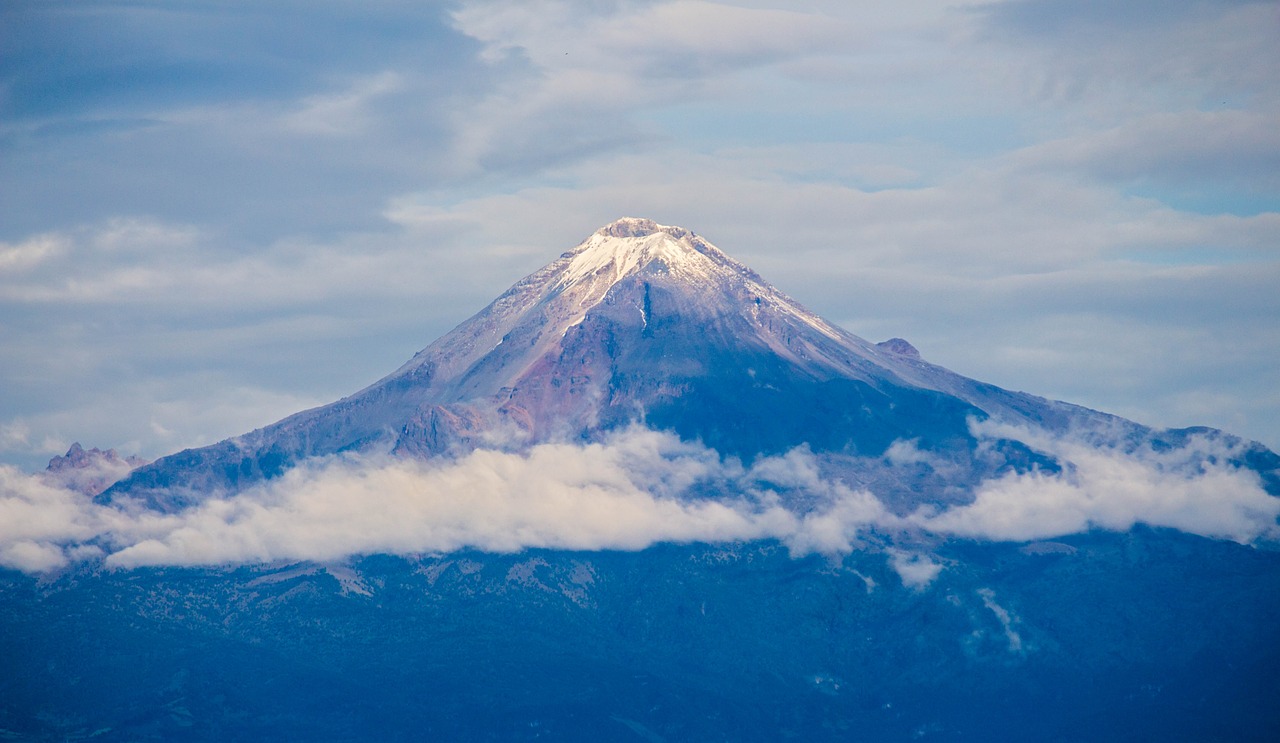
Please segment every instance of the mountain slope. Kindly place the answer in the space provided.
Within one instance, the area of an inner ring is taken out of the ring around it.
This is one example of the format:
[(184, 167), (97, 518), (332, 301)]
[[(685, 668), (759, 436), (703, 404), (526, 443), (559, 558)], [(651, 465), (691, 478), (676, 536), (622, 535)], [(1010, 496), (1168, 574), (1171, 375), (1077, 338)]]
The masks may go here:
[[(904, 340), (870, 343), (816, 316), (699, 236), (681, 228), (628, 217), (607, 225), (552, 263), (515, 284), (490, 305), (429, 346), (392, 374), (351, 396), (206, 448), (180, 452), (139, 469), (102, 498), (141, 497), (149, 506), (171, 511), (216, 491), (234, 490), (277, 475), (305, 458), (355, 451), (422, 457), (462, 453), (477, 447), (517, 449), (545, 441), (592, 441), (617, 428), (637, 424), (673, 432), (744, 460), (805, 445), (822, 455), (827, 471), (854, 484), (875, 484), (902, 508), (963, 496), (963, 487), (1007, 469), (1056, 468), (1056, 463), (1011, 440), (980, 448), (970, 430), (970, 421), (989, 418), (1061, 432), (1073, 430), (1111, 441), (1148, 440), (1152, 432), (1134, 423), (1086, 409), (980, 383), (928, 363)], [(884, 453), (896, 441), (908, 441), (955, 464), (950, 483), (931, 475), (886, 469)]]
[(1140, 741), (1145, 740), (1274, 740), (1280, 721), (1274, 617), (1280, 609), (1280, 553), (1141, 528), (1130, 534), (1100, 533), (1029, 546), (951, 544), (940, 553), (950, 566), (926, 591), (903, 586), (878, 552), (858, 551), (835, 563), (818, 555), (797, 561), (778, 545), (662, 545), (642, 552), (457, 553), (406, 558), (371, 556), (346, 563), (76, 572), (45, 581), (0, 571), (0, 653), (11, 673), (0, 685), (0, 736), (17, 740), (651, 740), (950, 740)]

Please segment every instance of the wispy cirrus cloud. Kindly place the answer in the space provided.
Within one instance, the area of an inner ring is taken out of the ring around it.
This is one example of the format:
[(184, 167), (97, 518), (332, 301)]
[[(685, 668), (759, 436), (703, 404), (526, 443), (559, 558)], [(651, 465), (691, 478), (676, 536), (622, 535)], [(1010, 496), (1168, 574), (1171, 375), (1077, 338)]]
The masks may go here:
[(990, 73), (1014, 84), (1023, 94), (1052, 105), (1076, 108), (1078, 113), (1119, 117), (1146, 109), (1184, 110), (1194, 108), (1274, 107), (1278, 90), (1274, 70), (1280, 54), (1270, 40), (1275, 21), (1274, 4), (1249, 0), (1106, 3), (1034, 0), (985, 4), (976, 9), (978, 39), (1020, 57), (1022, 64)]
[(455, 120), (460, 137), (455, 148), (460, 168), (527, 171), (583, 161), (604, 152), (626, 150), (662, 136), (659, 130), (641, 121), (642, 114), (704, 100), (745, 95), (736, 78), (755, 69), (822, 54), (846, 55), (863, 33), (846, 19), (819, 13), (745, 7), (696, 0), (595, 7), (583, 3), (548, 0), (535, 3), (467, 3), (451, 14), (456, 29), (485, 44), (481, 56), (492, 64), (512, 64), (512, 76), (476, 105), (458, 110)]
[(1187, 110), (1157, 113), (1131, 118), (1113, 127), (1091, 131), (1034, 145), (1016, 153), (1012, 159), (1024, 167), (1081, 171), (1102, 179), (1124, 183), (1154, 182), (1206, 188), (1211, 184), (1236, 186), (1273, 194), (1280, 185), (1280, 110), (1265, 113), (1239, 110), (1204, 111)]

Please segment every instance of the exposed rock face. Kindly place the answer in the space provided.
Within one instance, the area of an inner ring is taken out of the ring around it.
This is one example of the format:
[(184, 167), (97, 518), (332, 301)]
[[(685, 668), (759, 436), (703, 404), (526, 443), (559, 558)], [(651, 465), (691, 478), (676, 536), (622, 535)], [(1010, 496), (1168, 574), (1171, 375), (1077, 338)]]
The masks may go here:
[(877, 344), (877, 347), (908, 358), (920, 359), (920, 353), (914, 346), (904, 339), (895, 337)]
[(135, 456), (121, 457), (115, 449), (101, 450), (96, 447), (86, 450), (77, 442), (72, 444), (65, 455), (52, 457), (43, 475), (45, 480), (91, 496), (97, 495), (122, 478), (135, 468), (144, 465), (148, 461)]

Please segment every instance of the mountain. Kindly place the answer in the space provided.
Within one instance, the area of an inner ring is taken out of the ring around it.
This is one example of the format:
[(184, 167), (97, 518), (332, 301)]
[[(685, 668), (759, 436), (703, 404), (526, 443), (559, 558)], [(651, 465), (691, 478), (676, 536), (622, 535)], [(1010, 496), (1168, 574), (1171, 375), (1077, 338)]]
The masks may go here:
[(95, 447), (87, 450), (78, 442), (74, 442), (65, 455), (52, 457), (42, 477), (45, 481), (91, 496), (96, 495), (128, 474), (131, 470), (147, 463), (144, 459), (134, 456), (121, 457), (115, 449), (102, 450)]
[[(1015, 440), (977, 441), (970, 421), (989, 419), (1134, 446), (1166, 436), (1117, 417), (975, 381), (924, 361), (906, 340), (870, 343), (813, 314), (704, 239), (682, 228), (629, 217), (605, 226), (549, 265), (516, 283), (490, 305), (423, 350), (390, 375), (351, 396), (205, 448), (180, 452), (137, 470), (101, 497), (105, 503), (131, 497), (171, 512), (217, 492), (233, 491), (280, 474), (307, 458), (347, 452), (386, 452), (409, 457), (456, 455), (478, 447), (517, 450), (546, 441), (597, 441), (610, 432), (634, 424), (669, 431), (745, 461), (805, 446), (820, 454), (824, 474), (856, 486), (872, 487), (897, 510), (965, 500), (972, 485), (1005, 471), (1058, 470), (1059, 463)], [(892, 444), (906, 440), (948, 462), (945, 478), (935, 469), (894, 467), (883, 456)], [(1251, 456), (1265, 458), (1266, 451), (1254, 446)]]
[[(52, 486), (72, 464), (119, 458), (74, 447), (35, 485), (0, 467), (0, 567), (0, 608), (0, 740), (602, 741), (1280, 740), (1280, 651), (1275, 618), (1280, 615), (1280, 458), (1265, 448), (1210, 429), (1154, 430), (1122, 418), (977, 382), (928, 363), (902, 338), (872, 344), (822, 320), (690, 231), (626, 218), (601, 229), (364, 391), (241, 436), (142, 465), (97, 497)], [(745, 521), (771, 527), (742, 533), (717, 527)], [(613, 538), (630, 528), (652, 529), (635, 542)], [(573, 541), (596, 527), (611, 539)], [(479, 544), (474, 537), (497, 532), (509, 539)]]

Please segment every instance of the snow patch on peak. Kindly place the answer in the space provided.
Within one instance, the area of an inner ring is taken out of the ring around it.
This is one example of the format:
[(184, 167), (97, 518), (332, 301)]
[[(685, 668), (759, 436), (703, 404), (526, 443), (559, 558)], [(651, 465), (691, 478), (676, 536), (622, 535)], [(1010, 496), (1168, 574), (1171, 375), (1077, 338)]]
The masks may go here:
[(655, 262), (659, 262), (671, 272), (691, 278), (708, 278), (715, 274), (720, 266), (733, 263), (727, 257), (704, 240), (684, 228), (659, 224), (651, 220), (638, 218), (623, 218), (601, 228), (575, 249), (564, 254), (559, 284), (565, 286), (585, 281), (611, 286), (623, 278)]
[(677, 237), (683, 237), (691, 233), (683, 228), (659, 224), (652, 220), (644, 218), (623, 217), (599, 229), (595, 234), (622, 238), (631, 237), (645, 237), (658, 232), (666, 232)]

